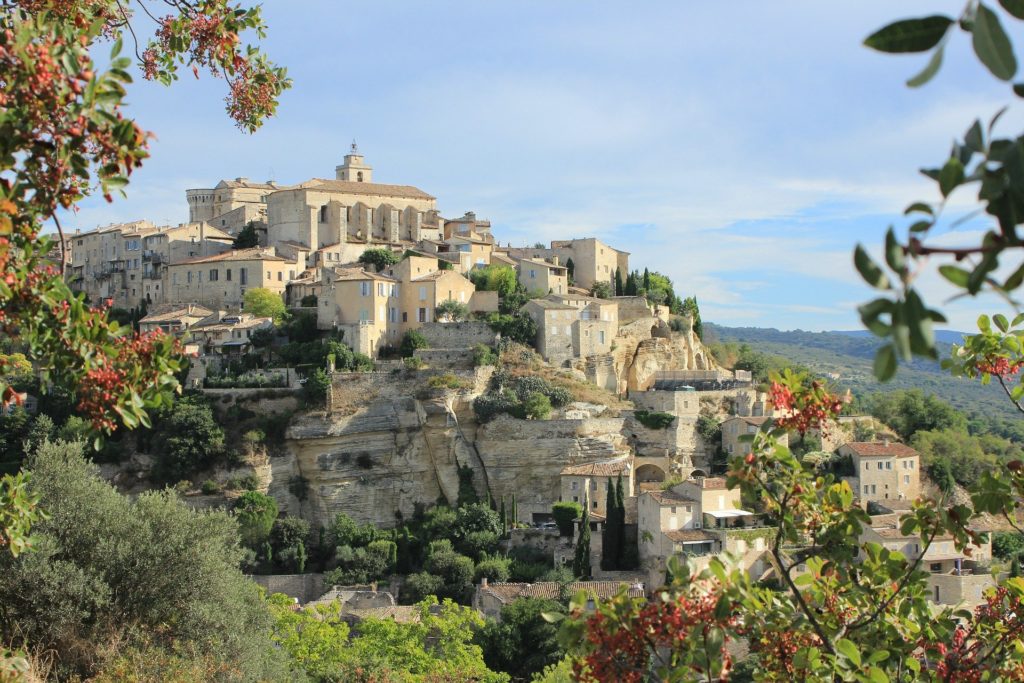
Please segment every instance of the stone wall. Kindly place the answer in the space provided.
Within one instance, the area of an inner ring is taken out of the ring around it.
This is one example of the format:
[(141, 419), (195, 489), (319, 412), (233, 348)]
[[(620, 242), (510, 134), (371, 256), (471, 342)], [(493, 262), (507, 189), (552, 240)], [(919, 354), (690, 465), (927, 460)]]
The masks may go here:
[(470, 348), (480, 344), (493, 346), (496, 342), (497, 336), (487, 323), (478, 321), (464, 321), (466, 322), (443, 323), (425, 323), (417, 329), (427, 340), (428, 348), (437, 349), (449, 349)]
[(414, 350), (414, 357), (421, 360), (428, 366), (436, 368), (450, 368), (469, 369), (474, 367), (474, 350), (470, 348), (427, 348)]
[(276, 575), (249, 575), (251, 579), (266, 590), (268, 594), (281, 593), (297, 599), (301, 603), (309, 602), (318, 598), (325, 593), (324, 575), (320, 573), (308, 573), (304, 574)]

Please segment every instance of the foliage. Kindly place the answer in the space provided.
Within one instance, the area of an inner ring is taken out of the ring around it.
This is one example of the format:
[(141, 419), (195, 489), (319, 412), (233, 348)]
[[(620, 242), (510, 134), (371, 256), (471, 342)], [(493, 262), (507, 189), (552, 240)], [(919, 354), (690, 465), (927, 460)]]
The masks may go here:
[(488, 366), (492, 366), (497, 365), (498, 359), (498, 355), (494, 349), (484, 344), (477, 344), (473, 350), (473, 359), (475, 367)]
[(280, 295), (265, 288), (252, 288), (246, 290), (243, 299), (243, 310), (257, 317), (272, 318), (275, 323), (281, 322), (286, 314), (285, 303)]
[(472, 592), (472, 583), (474, 575), (474, 564), (472, 560), (454, 551), (451, 542), (445, 539), (431, 542), (428, 551), (424, 567), (427, 572), (442, 579), (444, 583), (437, 593), (438, 598), (448, 598), (463, 603), (468, 603)]
[(699, 339), (703, 339), (703, 325), (701, 319), (700, 312), (697, 300), (695, 296), (690, 296), (682, 300), (680, 311), (681, 314), (690, 318), (693, 332)]
[(449, 299), (439, 304), (435, 308), (436, 319), (441, 322), (458, 322), (467, 320), (470, 314), (469, 307), (464, 303)]
[(994, 556), (1006, 561), (1017, 559), (1024, 557), (1024, 534), (1014, 531), (1009, 532), (997, 532), (992, 535), (992, 552)]
[(397, 546), (394, 542), (382, 539), (370, 542), (364, 547), (353, 548), (347, 545), (339, 546), (334, 553), (338, 566), (325, 574), (325, 582), (330, 585), (348, 585), (365, 584), (382, 579), (395, 571), (397, 552)]
[(314, 341), (319, 338), (320, 333), (317, 327), (317, 316), (316, 312), (302, 311), (295, 315), (291, 316), (284, 328), (290, 342), (296, 342), (301, 343)]
[(155, 450), (154, 474), (158, 481), (166, 483), (179, 481), (213, 464), (224, 452), (225, 437), (208, 404), (203, 401), (187, 397), (174, 402), (167, 412), (160, 415), (154, 429), (153, 442)]
[(419, 602), (430, 596), (437, 596), (443, 591), (444, 585), (444, 579), (429, 572), (419, 572), (406, 577), (402, 590), (402, 602), (407, 604)]
[(403, 357), (412, 357), (416, 349), (427, 348), (428, 342), (422, 333), (417, 330), (409, 330), (403, 337), (400, 344), (400, 352)]
[(604, 299), (610, 299), (615, 295), (611, 284), (603, 281), (599, 281), (594, 283), (589, 294), (595, 298)]
[(473, 283), (477, 291), (495, 291), (504, 299), (516, 291), (518, 282), (515, 271), (512, 267), (493, 264), (484, 267), (471, 270), (468, 276)]
[(675, 421), (675, 417), (672, 413), (662, 412), (652, 412), (644, 410), (638, 410), (634, 412), (635, 419), (649, 429), (667, 429)]
[(478, 422), (483, 423), (487, 422), (499, 415), (513, 412), (519, 405), (519, 400), (512, 395), (505, 393), (497, 393), (492, 392), (483, 394), (474, 399), (473, 404), (474, 414)]
[(302, 297), (300, 301), (300, 306), (308, 308), (316, 308), (318, 305), (318, 299), (317, 295), (313, 294), (309, 294)]
[(259, 246), (259, 242), (254, 222), (250, 220), (242, 229), (235, 238), (233, 244), (233, 249), (249, 249)]
[(32, 525), (44, 519), (46, 515), (38, 507), (40, 496), (29, 488), (31, 477), (30, 473), (20, 472), (14, 475), (6, 475), (0, 478), (0, 548), (15, 558), (33, 547), (35, 540), (31, 534)]
[(537, 324), (526, 312), (518, 311), (511, 313), (491, 313), (486, 320), (491, 329), (500, 334), (502, 338), (533, 347), (536, 341), (537, 333)]
[(570, 502), (562, 501), (554, 504), (552, 508), (552, 513), (559, 529), (560, 535), (564, 537), (573, 535), (573, 525), (575, 520), (579, 518), (582, 512), (582, 506), (576, 502)]
[(696, 431), (698, 435), (706, 445), (716, 446), (720, 444), (722, 435), (721, 424), (717, 419), (708, 415), (702, 414), (698, 416), (696, 424)]
[(45, 444), (30, 458), (30, 492), (49, 516), (34, 523), (35, 552), (0, 557), (0, 635), (4, 642), (29, 643), (33, 649), (54, 657), (55, 678), (89, 677), (111, 649), (152, 644), (229, 664), (239, 678), (275, 680), (288, 677), (280, 667), (280, 657), (268, 643), (269, 619), (256, 587), (237, 570), (241, 554), (235, 520), (222, 511), (193, 512), (170, 492), (145, 492), (132, 500), (116, 492), (83, 457), (81, 444)]
[(479, 585), (484, 577), (493, 583), (509, 581), (510, 572), (511, 559), (497, 555), (490, 556), (484, 555), (480, 559), (475, 568), (474, 573), (474, 583)]
[[(920, 564), (934, 540), (948, 534), (959, 553), (982, 539), (969, 525), (983, 513), (1014, 520), (1024, 488), (1024, 466), (1015, 460), (1006, 470), (986, 471), (972, 493), (970, 506), (926, 499), (918, 500), (901, 520), (901, 531), (920, 538), (920, 555), (912, 558), (860, 538), (861, 528), (870, 522), (847, 483), (802, 465), (781, 442), (785, 428), (765, 429), (752, 436), (752, 453), (732, 459), (726, 485), (740, 489), (745, 500), (757, 500), (774, 530), (768, 549), (782, 589), (754, 583), (744, 570), (717, 556), (704, 571), (673, 560), (670, 564), (671, 583), (646, 604), (620, 595), (589, 614), (582, 610), (584, 594), (574, 599), (563, 635), (579, 658), (574, 671), (585, 680), (642, 680), (649, 675), (668, 681), (727, 676), (733, 664), (728, 645), (741, 638), (749, 641), (758, 680), (1014, 680), (1024, 674), (1024, 580), (1008, 578), (986, 592), (983, 603), (971, 612), (929, 603), (929, 575)], [(804, 384), (789, 386), (796, 393), (787, 404), (804, 417), (792, 419), (819, 430), (832, 412), (831, 398)], [(808, 571), (795, 577), (792, 570), (802, 563)]]
[(625, 505), (622, 478), (620, 473), (615, 483), (609, 478), (607, 483), (606, 506), (606, 521), (603, 532), (601, 567), (605, 570), (622, 570), (632, 568), (635, 552), (631, 552), (627, 547), (625, 531)]
[(467, 380), (461, 378), (450, 372), (444, 374), (431, 376), (427, 383), (430, 388), (437, 389), (442, 389), (459, 390), (469, 388), (470, 384)]
[(369, 248), (364, 251), (357, 260), (360, 263), (374, 266), (376, 272), (380, 272), (386, 268), (399, 262), (399, 255), (387, 248)]
[(331, 377), (323, 368), (317, 368), (307, 375), (305, 384), (303, 386), (303, 398), (307, 404), (314, 406), (321, 406), (325, 404), (329, 392), (331, 388)]
[(589, 578), (591, 574), (590, 553), (590, 542), (591, 536), (589, 512), (589, 506), (584, 504), (580, 525), (580, 533), (576, 543), (573, 564), (573, 572), (574, 576), (581, 579), (585, 579)]
[(528, 396), (522, 405), (524, 416), (528, 419), (535, 419), (544, 420), (548, 418), (551, 412), (552, 408), (550, 399), (545, 395), (539, 392), (534, 392)]
[[(271, 529), (270, 540), (274, 558), (280, 568), (286, 572), (295, 572), (300, 573), (304, 570), (306, 548), (309, 544), (311, 527), (309, 522), (301, 517), (286, 515), (275, 520)], [(303, 566), (299, 567), (301, 559)]]
[(918, 389), (888, 392), (874, 395), (867, 403), (871, 414), (889, 426), (903, 439), (909, 439), (919, 431), (947, 430), (966, 431), (967, 422), (964, 416), (943, 400), (935, 396), (927, 394)]
[(241, 495), (234, 503), (234, 515), (238, 521), (241, 541), (252, 549), (260, 548), (267, 540), (278, 513), (278, 507), (276, 501), (271, 497), (257, 491), (250, 490)]
[(517, 599), (501, 608), (501, 621), (489, 621), (475, 634), (474, 641), (482, 647), (484, 660), (490, 669), (509, 673), (515, 680), (527, 680), (561, 659), (563, 653), (557, 639), (557, 627), (543, 619), (544, 612), (557, 612), (561, 606), (555, 601), (535, 598)]

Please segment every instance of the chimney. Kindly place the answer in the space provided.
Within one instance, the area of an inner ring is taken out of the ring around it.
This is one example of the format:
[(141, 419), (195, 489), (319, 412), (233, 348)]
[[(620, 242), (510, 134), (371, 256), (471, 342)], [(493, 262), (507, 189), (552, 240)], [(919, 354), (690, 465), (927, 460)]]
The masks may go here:
[(487, 588), (488, 586), (488, 581), (487, 577), (482, 577), (481, 580), (481, 588)]

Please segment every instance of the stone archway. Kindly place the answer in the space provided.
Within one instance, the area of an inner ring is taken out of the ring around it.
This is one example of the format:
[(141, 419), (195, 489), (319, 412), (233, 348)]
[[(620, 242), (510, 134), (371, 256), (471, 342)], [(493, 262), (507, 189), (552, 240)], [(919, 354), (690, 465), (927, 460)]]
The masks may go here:
[(635, 474), (635, 479), (638, 483), (657, 482), (665, 482), (666, 474), (662, 468), (652, 464), (645, 464), (637, 467)]
[(694, 469), (690, 474), (690, 478), (705, 478), (708, 476), (703, 470), (699, 469)]

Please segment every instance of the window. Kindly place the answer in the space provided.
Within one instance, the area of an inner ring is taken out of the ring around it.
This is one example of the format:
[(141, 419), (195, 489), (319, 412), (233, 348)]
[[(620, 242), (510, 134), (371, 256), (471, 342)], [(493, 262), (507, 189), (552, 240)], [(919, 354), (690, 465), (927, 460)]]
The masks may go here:
[(283, 271), (278, 271), (277, 275), (277, 279), (279, 282), (283, 281)]
[(553, 337), (558, 335), (558, 329), (557, 325), (552, 325), (552, 329), (551, 333)]
[(360, 282), (361, 296), (365, 297), (370, 295), (370, 282)]
[(597, 505), (597, 501), (593, 501), (592, 504), (592, 509), (596, 509), (598, 504)]
[(239, 282), (241, 286), (245, 286), (247, 283), (247, 268), (239, 268)]
[(211, 282), (216, 281), (219, 279), (219, 273), (217, 269), (210, 269), (209, 274), (209, 279)]
[(572, 481), (571, 484), (571, 490), (577, 490), (577, 486), (578, 482), (576, 481)]
[(187, 274), (187, 283), (190, 284), (192, 283), (193, 275), (192, 271), (188, 271)]
[(578, 496), (573, 496), (573, 502), (579, 502), (579, 500)]
[(883, 468), (883, 464), (880, 460), (877, 464), (877, 468), (878, 470), (882, 470)]
[(427, 289), (424, 285), (419, 288), (419, 300), (421, 301), (425, 301), (427, 297)]
[(402, 322), (407, 324), (408, 320), (408, 313), (404, 311), (402, 313)]
[(870, 468), (870, 463), (866, 462), (864, 464), (864, 469), (867, 470)]
[(266, 278), (269, 282), (272, 278), (272, 274), (271, 271), (267, 271), (266, 274)]
[(226, 270), (226, 281), (231, 281), (232, 279), (232, 272), (230, 268), (229, 268), (227, 269)]
[(599, 343), (603, 345), (604, 343), (605, 345), (605, 332), (606, 331), (602, 330), (598, 332), (599, 339)]
[(327, 209), (328, 209), (327, 205), (321, 205), (319, 213), (319, 223), (327, 223)]
[(368, 320), (368, 313), (367, 309), (361, 309), (360, 312), (360, 322), (364, 322)]
[(892, 468), (892, 462), (890, 461), (886, 461), (885, 464), (885, 469), (887, 470), (891, 470)]
[(382, 282), (378, 282), (378, 295), (380, 296), (384, 296), (385, 294), (385, 284)]
[(904, 483), (905, 485), (909, 485), (910, 483), (910, 476), (908, 475), (904, 475)]
[(869, 493), (869, 485), (865, 484), (864, 486), (863, 484), (863, 494), (866, 495)]
[(929, 568), (931, 572), (937, 572), (941, 571), (942, 567), (941, 562), (936, 562), (934, 563), (930, 563), (930, 564)]
[(418, 321), (422, 323), (423, 322), (428, 322), (427, 309), (422, 307), (418, 309)]
[(909, 463), (909, 467), (910, 469), (914, 469), (915, 465), (913, 460), (910, 460)]
[(531, 279), (535, 279), (536, 277), (536, 271), (533, 269), (532, 268), (529, 272), (529, 276)]
[(676, 514), (677, 510), (678, 509), (674, 506), (673, 505), (670, 509), (671, 514)]
[(590, 487), (592, 491), (596, 491), (597, 489), (597, 484), (596, 480), (592, 480), (591, 483), (591, 487)]

